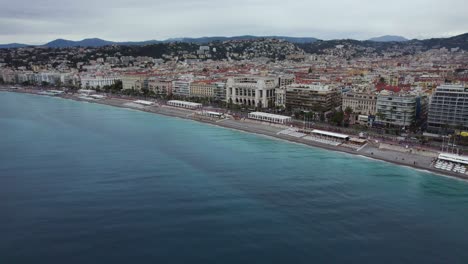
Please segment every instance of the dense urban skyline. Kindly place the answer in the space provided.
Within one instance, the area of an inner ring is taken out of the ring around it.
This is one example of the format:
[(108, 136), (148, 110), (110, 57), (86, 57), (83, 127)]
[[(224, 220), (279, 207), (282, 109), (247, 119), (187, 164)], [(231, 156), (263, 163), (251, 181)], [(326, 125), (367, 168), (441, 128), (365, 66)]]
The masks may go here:
[(415, 38), (447, 37), (465, 33), (468, 29), (468, 18), (460, 10), (468, 10), (468, 2), (460, 0), (438, 1), (434, 0), (428, 1), (419, 0), (408, 2), (400, 0), (389, 2), (364, 0), (359, 2), (341, 0), (321, 1), (296, 1), (292, 2), (255, 0), (251, 1), (222, 2), (211, 0), (189, 1), (185, 0), (165, 1), (151, 1), (147, 0), (129, 1), (124, 0), (112, 1), (90, 1), (50, 0), (42, 1), (21, 0), (5, 2), (0, 11), (0, 43), (22, 42), (32, 44), (39, 44), (58, 38), (77, 40), (85, 38), (96, 37), (116, 41), (161, 39), (184, 37), (251, 35), (281, 35), (327, 39), (345, 38), (364, 39), (384, 35), (400, 35), (410, 39)]

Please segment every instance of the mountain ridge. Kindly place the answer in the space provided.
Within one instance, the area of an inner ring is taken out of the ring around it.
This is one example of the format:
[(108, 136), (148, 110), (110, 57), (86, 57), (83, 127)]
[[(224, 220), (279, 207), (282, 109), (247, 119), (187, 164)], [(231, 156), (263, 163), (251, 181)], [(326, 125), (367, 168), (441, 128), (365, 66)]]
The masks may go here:
[(376, 37), (368, 39), (368, 41), (381, 42), (405, 42), (410, 40), (406, 38), (401, 36), (393, 35), (383, 35), (385, 36)]
[(308, 53), (319, 53), (326, 49), (333, 48), (337, 45), (343, 45), (347, 46), (351, 45), (374, 49), (378, 51), (399, 48), (414, 50), (425, 50), (444, 47), (447, 48), (459, 48), (468, 51), (468, 33), (463, 34), (447, 38), (434, 38), (422, 40), (415, 39), (403, 41), (381, 41), (344, 39), (330, 40), (322, 40), (310, 37), (263, 36), (256, 36), (248, 35), (228, 37), (218, 36), (194, 38), (173, 38), (160, 41), (160, 40), (135, 41), (119, 42), (108, 41), (98, 38), (89, 38), (77, 41), (62, 39), (57, 39), (42, 45), (31, 45), (15, 43), (0, 45), (1, 48), (40, 47), (58, 48), (75, 47), (100, 47), (112, 45), (123, 46), (144, 46), (156, 44), (165, 44), (177, 42), (182, 43), (188, 43), (200, 45), (217, 42), (245, 40), (277, 39), (281, 39), (291, 43), (299, 47)]
[(252, 40), (268, 38), (282, 39), (294, 43), (308, 43), (320, 40), (312, 37), (299, 37), (277, 36), (263, 36), (243, 35), (241, 36), (234, 36), (230, 37), (218, 36), (207, 37), (191, 38), (186, 37), (178, 38), (171, 38), (164, 40), (127, 41), (119, 42), (105, 40), (98, 38), (88, 38), (76, 41), (59, 38), (41, 45), (31, 45), (19, 43), (4, 44), (0, 44), (0, 48), (9, 48), (32, 47), (47, 47), (54, 48), (77, 47), (98, 47), (112, 45), (126, 45), (130, 46), (135, 45), (135, 46), (155, 44), (159, 43), (182, 42), (202, 44), (218, 41)]

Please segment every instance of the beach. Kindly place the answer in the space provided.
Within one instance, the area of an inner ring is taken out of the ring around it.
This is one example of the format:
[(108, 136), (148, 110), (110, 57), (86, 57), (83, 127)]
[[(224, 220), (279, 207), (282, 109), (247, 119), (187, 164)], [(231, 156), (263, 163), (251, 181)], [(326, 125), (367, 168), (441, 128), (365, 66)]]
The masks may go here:
[[(95, 103), (117, 107), (125, 108), (168, 116), (192, 120), (222, 127), (260, 135), (314, 147), (356, 155), (392, 163), (398, 165), (410, 167), (415, 169), (428, 171), (435, 174), (453, 177), (461, 179), (468, 180), (468, 175), (435, 169), (432, 165), (435, 153), (426, 153), (434, 155), (424, 155), (413, 152), (406, 152), (398, 151), (388, 148), (384, 148), (377, 143), (371, 141), (360, 149), (353, 149), (346, 147), (329, 145), (279, 133), (289, 127), (279, 125), (245, 119), (241, 119), (237, 120), (233, 118), (218, 119), (197, 115), (197, 111), (161, 105), (156, 103), (150, 106), (137, 105), (133, 103), (135, 99), (108, 97), (101, 99), (84, 99), (76, 94), (64, 94), (56, 97), (67, 99)], [(17, 92), (21, 93), (38, 94), (39, 91), (34, 89), (0, 89), (0, 91)]]

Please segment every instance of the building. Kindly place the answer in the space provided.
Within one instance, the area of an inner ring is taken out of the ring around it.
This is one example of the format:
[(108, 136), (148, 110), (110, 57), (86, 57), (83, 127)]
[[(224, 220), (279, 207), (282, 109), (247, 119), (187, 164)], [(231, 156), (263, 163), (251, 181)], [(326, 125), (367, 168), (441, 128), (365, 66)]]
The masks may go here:
[(275, 89), (275, 106), (278, 106), (285, 107), (286, 95), (286, 87), (295, 83), (296, 80), (295, 75), (282, 75), (278, 77), (278, 85), (279, 87)]
[(228, 79), (226, 85), (226, 102), (241, 105), (263, 108), (268, 107), (272, 107), (275, 102), (275, 90), (278, 86), (278, 79), (273, 77), (232, 77)]
[(109, 86), (114, 84), (117, 81), (122, 79), (118, 76), (102, 75), (86, 74), (88, 75), (81, 75), (80, 78), (81, 84), (81, 88), (87, 88), (85, 89), (94, 88), (101, 88), (105, 86)]
[(8, 83), (15, 83), (15, 72), (12, 70), (6, 69), (1, 72), (1, 76), (0, 77), (2, 77), (3, 82)]
[(281, 87), (285, 87), (290, 85), (294, 83), (296, 79), (294, 75), (280, 75), (282, 76), (278, 77), (278, 86)]
[(268, 122), (272, 123), (283, 124), (287, 124), (291, 122), (292, 118), (288, 116), (285, 116), (268, 113), (258, 112), (252, 112), (248, 114), (248, 118), (251, 119)]
[(293, 110), (309, 111), (320, 112), (325, 112), (330, 110), (341, 105), (341, 94), (337, 90), (330, 87), (326, 85), (316, 84), (293, 84), (286, 87), (286, 108)]
[(216, 92), (217, 88), (216, 84), (208, 81), (195, 81), (190, 84), (190, 96), (199, 97), (209, 98), (213, 98), (216, 96)]
[(213, 98), (217, 100), (225, 101), (226, 95), (225, 87), (225, 83), (223, 82), (207, 81), (195, 81), (190, 84), (190, 96), (199, 97), (209, 98)]
[(146, 75), (144, 74), (126, 74), (122, 76), (122, 86), (123, 90), (131, 89), (138, 90), (148, 88), (148, 79)]
[(173, 81), (173, 85), (172, 83), (173, 89), (173, 93), (174, 95), (183, 96), (190, 96), (190, 85), (191, 81), (179, 80), (175, 81)]
[(17, 72), (15, 76), (15, 82), (20, 84), (27, 83), (32, 83), (32, 82), (34, 79), (34, 73), (30, 71), (23, 71), (21, 72)]
[(369, 93), (363, 93), (347, 92), (342, 95), (342, 106), (343, 110), (349, 107), (353, 110), (353, 113), (367, 115), (375, 115), (376, 111), (377, 95)]
[(120, 63), (120, 59), (117, 57), (106, 57), (106, 62), (110, 64), (118, 64)]
[(286, 89), (285, 87), (275, 88), (275, 102), (276, 106), (278, 106), (285, 107), (286, 101)]
[(164, 96), (171, 95), (172, 93), (172, 80), (156, 78), (152, 77), (148, 79), (148, 88), (149, 90), (154, 92), (156, 95), (160, 96)]
[(215, 94), (215, 99), (218, 100), (222, 101), (226, 101), (226, 83), (224, 82), (217, 82), (215, 83), (216, 87)]
[(167, 102), (167, 105), (175, 107), (191, 109), (193, 110), (196, 109), (200, 109), (204, 106), (202, 104), (198, 103), (184, 101), (176, 100), (171, 100)]
[(439, 85), (436, 89), (432, 96), (429, 107), (428, 116), (428, 131), (437, 132), (444, 128), (447, 128), (468, 130), (468, 89), (461, 85)]
[(60, 84), (61, 82), (61, 74), (57, 72), (42, 72), (37, 74), (36, 73), (37, 80), (36, 78), (36, 83), (45, 83), (53, 85)]
[(376, 113), (376, 121), (385, 124), (404, 127), (405, 126), (409, 126), (417, 122), (421, 123), (425, 120), (427, 112), (427, 97), (408, 94), (394, 94), (386, 92), (382, 92), (377, 96)]

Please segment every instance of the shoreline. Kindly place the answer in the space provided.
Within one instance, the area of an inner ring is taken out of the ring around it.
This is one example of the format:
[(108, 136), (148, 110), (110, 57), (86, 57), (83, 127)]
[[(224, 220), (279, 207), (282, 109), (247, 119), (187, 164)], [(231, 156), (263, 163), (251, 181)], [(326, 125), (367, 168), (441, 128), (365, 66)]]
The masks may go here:
[[(227, 119), (213, 119), (194, 115), (196, 111), (161, 105), (135, 107), (126, 104), (133, 102), (134, 99), (115, 98), (109, 97), (104, 99), (94, 100), (88, 100), (80, 98), (74, 94), (66, 94), (53, 97), (83, 102), (93, 103), (134, 110), (171, 117), (181, 118), (219, 127), (226, 128), (257, 135), (303, 145), (337, 152), (345, 153), (364, 158), (368, 158), (373, 160), (387, 162), (392, 164), (411, 168), (417, 170), (427, 172), (439, 176), (454, 178), (465, 181), (468, 180), (468, 175), (459, 174), (447, 171), (441, 171), (431, 167), (432, 158), (417, 154), (412, 154), (404, 153), (392, 150), (384, 150), (368, 144), (359, 151), (354, 150), (341, 146), (334, 146), (294, 137), (277, 133), (287, 128), (274, 125), (251, 121)], [(23, 93), (35, 95), (40, 95), (38, 90), (20, 89), (5, 89), (0, 88), (0, 92), (4, 92)], [(417, 160), (416, 164), (412, 163)]]

